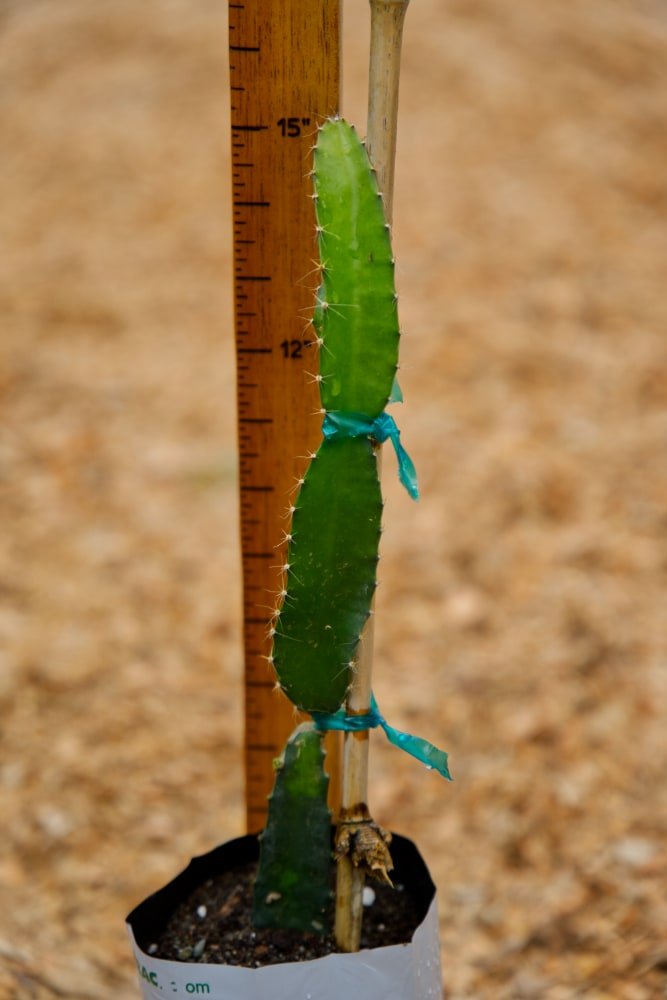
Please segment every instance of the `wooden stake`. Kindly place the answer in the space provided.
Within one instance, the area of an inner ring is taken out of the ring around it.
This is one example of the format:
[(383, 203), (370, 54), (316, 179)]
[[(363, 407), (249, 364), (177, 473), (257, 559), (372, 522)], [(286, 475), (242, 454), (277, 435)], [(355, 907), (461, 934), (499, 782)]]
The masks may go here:
[(371, 28), (367, 144), (371, 160), (376, 170), (380, 187), (383, 194), (387, 220), (391, 224), (393, 213), (393, 197), (401, 49), (403, 26), (409, 0), (371, 0)]
[[(388, 223), (392, 221), (393, 189), (397, 123), (400, 58), (403, 24), (409, 0), (371, 0), (371, 36), (367, 146), (383, 194)], [(369, 853), (386, 851), (382, 833), (371, 822), (367, 803), (368, 747), (368, 731), (357, 733), (346, 733), (344, 741), (340, 820), (338, 844), (346, 840), (346, 830), (355, 836), (360, 828), (373, 829), (375, 842), (370, 838)], [(335, 933), (339, 948), (345, 951), (357, 951), (360, 945), (365, 871), (348, 853), (338, 858)], [(346, 708), (348, 715), (365, 714), (370, 710), (374, 630), (372, 614), (360, 642)], [(378, 475), (381, 468), (380, 455), (378, 451)]]

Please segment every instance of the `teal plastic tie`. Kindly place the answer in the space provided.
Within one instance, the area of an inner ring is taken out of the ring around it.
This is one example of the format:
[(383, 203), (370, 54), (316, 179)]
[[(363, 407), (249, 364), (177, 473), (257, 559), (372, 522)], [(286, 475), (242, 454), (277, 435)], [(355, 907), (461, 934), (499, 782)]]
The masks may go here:
[(400, 440), (400, 432), (393, 417), (385, 412), (373, 419), (361, 413), (332, 411), (327, 411), (323, 420), (322, 432), (325, 439), (330, 440), (368, 436), (381, 443), (390, 438), (395, 450), (398, 462), (399, 477), (401, 482), (413, 499), (418, 500), (419, 494), (415, 466)]
[(374, 695), (371, 695), (370, 711), (362, 715), (346, 715), (344, 707), (332, 714), (316, 712), (311, 713), (316, 726), (321, 731), (332, 731), (357, 732), (379, 727), (383, 729), (389, 741), (400, 749), (417, 759), (429, 769), (434, 769), (449, 781), (453, 780), (448, 767), (448, 754), (422, 738), (403, 732), (389, 725), (379, 711)]
[(404, 400), (400, 384), (397, 377), (395, 377), (392, 387), (391, 393), (389, 397), (388, 403), (403, 403)]

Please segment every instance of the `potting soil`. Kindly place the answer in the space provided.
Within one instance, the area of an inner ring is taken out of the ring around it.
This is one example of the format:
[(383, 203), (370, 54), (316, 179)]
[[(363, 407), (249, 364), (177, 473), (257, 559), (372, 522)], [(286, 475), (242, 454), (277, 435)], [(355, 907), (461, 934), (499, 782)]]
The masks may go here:
[[(252, 924), (252, 890), (256, 869), (254, 862), (232, 871), (228, 871), (208, 880), (176, 908), (161, 936), (155, 942), (141, 942), (151, 956), (168, 960), (246, 966), (254, 968), (284, 962), (304, 961), (323, 957), (339, 950), (332, 935), (308, 934), (290, 930), (255, 929)], [(409, 942), (423, 916), (417, 904), (400, 883), (393, 888), (376, 884), (372, 888), (375, 898), (371, 905), (365, 906), (361, 948), (372, 948)]]

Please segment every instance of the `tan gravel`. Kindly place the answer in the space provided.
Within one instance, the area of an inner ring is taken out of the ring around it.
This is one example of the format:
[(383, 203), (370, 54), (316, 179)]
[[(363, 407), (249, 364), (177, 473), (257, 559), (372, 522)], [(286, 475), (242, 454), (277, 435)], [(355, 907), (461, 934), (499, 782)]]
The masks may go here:
[[(407, 22), (394, 222), (403, 326), (403, 436), (420, 470), (423, 498), (416, 509), (387, 475), (388, 506), (378, 616), (377, 694), (388, 718), (449, 748), (456, 781), (449, 787), (375, 739), (373, 804), (379, 821), (419, 840), (440, 888), (444, 972), (450, 998), (640, 1000), (667, 996), (667, 730), (666, 515), (667, 485), (666, 197), (667, 17), (660, 1), (414, 0)], [(137, 997), (123, 922), (126, 911), (187, 861), (242, 829), (240, 606), (230, 268), (228, 108), (225, 6), (212, 0), (58, 0), (1, 0), (0, 5), (0, 524), (0, 816), (0, 999)], [(346, 3), (346, 113), (363, 125), (366, 5)]]

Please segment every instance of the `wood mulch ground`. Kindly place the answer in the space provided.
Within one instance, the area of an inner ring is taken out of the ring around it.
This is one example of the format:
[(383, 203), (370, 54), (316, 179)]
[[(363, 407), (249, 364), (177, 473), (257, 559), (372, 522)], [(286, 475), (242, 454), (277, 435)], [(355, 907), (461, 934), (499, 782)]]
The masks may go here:
[[(660, 0), (561, 2), (557, 0), (414, 0), (407, 22), (394, 222), (403, 327), (403, 438), (420, 470), (423, 500), (413, 507), (389, 474), (377, 635), (377, 694), (389, 719), (448, 748), (456, 780), (450, 787), (375, 738), (373, 803), (378, 821), (419, 840), (440, 890), (444, 976), (450, 998), (641, 1000), (667, 996), (667, 623), (667, 338), (666, 196), (667, 16)], [(225, 5), (218, 0), (58, 0), (0, 0), (0, 817), (0, 998), (39, 1000), (138, 996), (122, 919), (130, 908), (197, 854), (242, 831), (240, 594), (230, 290), (229, 161)], [(345, 113), (363, 126), (366, 5), (347, 3)]]

